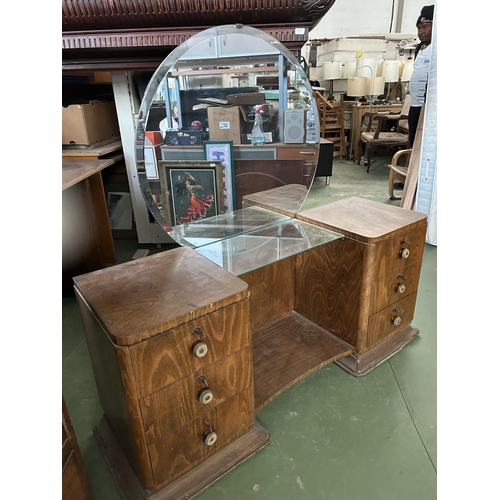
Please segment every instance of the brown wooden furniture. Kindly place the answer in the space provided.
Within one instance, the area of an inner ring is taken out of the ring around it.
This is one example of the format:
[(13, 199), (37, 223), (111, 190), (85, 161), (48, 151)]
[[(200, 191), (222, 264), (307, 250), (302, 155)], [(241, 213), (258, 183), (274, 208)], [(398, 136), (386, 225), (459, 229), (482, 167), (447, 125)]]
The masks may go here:
[(62, 400), (62, 500), (93, 500), (94, 498), (87, 472), (66, 405), (64, 398)]
[(117, 0), (104, 4), (99, 0), (80, 0), (76, 5), (74, 1), (64, 0), (62, 4), (62, 58), (63, 70), (71, 71), (84, 70), (155, 70), (169, 52), (195, 34), (210, 26), (243, 23), (257, 27), (273, 36), (299, 57), (302, 46), (307, 42), (309, 33), (333, 5), (335, 0), (310, 0), (299, 2), (295, 0), (263, 1), (257, 0), (228, 0), (222, 5), (207, 9), (207, 3), (203, 0), (165, 0), (152, 6), (148, 0), (135, 0), (133, 11), (127, 0)]
[[(207, 245), (196, 250), (183, 247), (74, 278), (76, 291), (100, 397), (105, 416), (95, 431), (123, 497), (161, 499), (190, 498), (268, 443), (269, 435), (255, 419), (255, 414), (293, 384), (327, 364), (335, 362), (354, 375), (362, 375), (392, 355), (419, 332), (411, 326), (425, 235), (426, 215), (354, 197), (298, 214), (296, 218), (220, 241), (233, 250), (223, 255), (225, 269), (205, 258)], [(275, 250), (307, 242), (319, 235), (324, 241), (279, 256)]]
[[(272, 189), (289, 184), (301, 184), (305, 187), (310, 186), (313, 180), (313, 170), (318, 160), (321, 148), (325, 146), (326, 156), (321, 156), (321, 164), (329, 163), (327, 156), (329, 143), (321, 140), (319, 148), (302, 144), (269, 143), (261, 146), (244, 145), (246, 144), (233, 145), (234, 155), (233, 161), (234, 165), (235, 201), (237, 210), (242, 208), (243, 198), (250, 194)], [(160, 145), (161, 160), (175, 160), (187, 157), (193, 160), (205, 160), (203, 146), (176, 146)], [(328, 174), (327, 168), (323, 167), (322, 171), (324, 176)], [(307, 190), (303, 190), (303, 194), (307, 194)]]
[(315, 91), (314, 95), (316, 100), (320, 122), (320, 137), (329, 140), (334, 143), (334, 151), (333, 156), (345, 156), (347, 153), (344, 123), (344, 104), (342, 99), (341, 101), (329, 102), (320, 92)]
[[(356, 197), (342, 200), (296, 214), (298, 218), (344, 234), (346, 238), (340, 244), (344, 247), (338, 250), (337, 259), (326, 269), (319, 270), (316, 262), (306, 253), (300, 255), (305, 262), (304, 273), (310, 276), (307, 286), (315, 291), (304, 304), (304, 309), (299, 311), (311, 320), (355, 347), (355, 352), (336, 362), (350, 373), (357, 376), (365, 374), (399, 350), (419, 332), (411, 326), (414, 312), (423, 253), (427, 223), (426, 215)], [(323, 262), (331, 262), (331, 257), (325, 254)], [(325, 247), (318, 247), (318, 252), (325, 252)]]
[(84, 148), (64, 148), (62, 154), (62, 233), (63, 241), (62, 258), (63, 262), (62, 285), (63, 296), (73, 295), (73, 289), (72, 278), (80, 274), (103, 268), (108, 263), (116, 263), (115, 250), (108, 213), (101, 171), (123, 158), (120, 141), (113, 141), (112, 143)]
[(360, 139), (361, 133), (364, 129), (363, 124), (363, 119), (366, 113), (379, 112), (399, 113), (402, 109), (402, 104), (374, 104), (370, 105), (357, 103), (358, 104), (351, 106), (350, 142), (350, 156), (356, 160), (361, 155), (360, 148)]
[[(380, 114), (380, 112), (375, 113), (366, 113), (365, 115), (368, 119), (366, 130), (361, 132), (358, 153), (357, 163), (360, 164), (362, 148), (363, 143), (365, 146), (365, 160), (367, 167), (367, 173), (370, 169), (372, 152), (378, 147), (382, 146), (403, 148), (408, 147), (409, 141), (409, 134), (400, 130), (399, 121), (407, 121), (408, 116), (400, 114)], [(389, 120), (395, 122), (395, 131), (382, 131), (382, 129)], [(372, 125), (375, 120), (376, 126), (373, 131)]]
[[(389, 179), (389, 183), (388, 187), (390, 198), (395, 200), (403, 198), (401, 196), (395, 195), (394, 190), (394, 182), (399, 181), (404, 184), (406, 180), (408, 169), (410, 159), (412, 150), (410, 149), (406, 149), (396, 152), (393, 156), (391, 162), (388, 166), (390, 170)], [(401, 157), (403, 157), (404, 161), (402, 165), (398, 165), (398, 162)]]

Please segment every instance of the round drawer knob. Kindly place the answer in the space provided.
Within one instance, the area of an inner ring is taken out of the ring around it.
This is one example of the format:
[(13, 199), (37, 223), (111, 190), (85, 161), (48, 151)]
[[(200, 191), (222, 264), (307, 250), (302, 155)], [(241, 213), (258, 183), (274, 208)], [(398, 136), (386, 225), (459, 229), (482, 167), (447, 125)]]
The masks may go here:
[(204, 342), (197, 342), (193, 347), (192, 351), (194, 356), (199, 358), (203, 357), (207, 354), (208, 350), (208, 345)]
[(209, 404), (213, 399), (214, 395), (212, 390), (207, 388), (208, 389), (204, 389), (199, 393), (198, 398), (199, 402), (203, 404)]
[(410, 254), (410, 250), (407, 248), (405, 248), (400, 250), (399, 254), (401, 258), (406, 259), (408, 258)]
[(217, 435), (215, 431), (206, 431), (204, 435), (204, 441), (205, 445), (210, 446), (212, 446), (217, 440)]
[(395, 316), (391, 319), (391, 323), (396, 326), (398, 326), (401, 322), (402, 321), (401, 317), (397, 316)]
[(402, 283), (398, 283), (396, 287), (396, 292), (401, 294), (405, 292), (406, 288), (406, 286)]

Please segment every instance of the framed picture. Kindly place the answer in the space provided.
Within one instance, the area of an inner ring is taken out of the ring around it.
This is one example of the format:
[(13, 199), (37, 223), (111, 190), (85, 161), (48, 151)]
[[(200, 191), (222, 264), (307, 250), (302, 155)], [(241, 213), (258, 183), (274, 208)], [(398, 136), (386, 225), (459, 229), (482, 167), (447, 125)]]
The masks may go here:
[(222, 161), (184, 161), (158, 160), (158, 167), (161, 190), (161, 208), (166, 222), (172, 226), (192, 222), (223, 213), (223, 192)]
[(223, 198), (224, 212), (231, 211), (236, 209), (234, 172), (233, 153), (233, 141), (204, 141), (203, 143), (205, 159), (211, 161), (219, 161), (222, 163), (223, 171)]

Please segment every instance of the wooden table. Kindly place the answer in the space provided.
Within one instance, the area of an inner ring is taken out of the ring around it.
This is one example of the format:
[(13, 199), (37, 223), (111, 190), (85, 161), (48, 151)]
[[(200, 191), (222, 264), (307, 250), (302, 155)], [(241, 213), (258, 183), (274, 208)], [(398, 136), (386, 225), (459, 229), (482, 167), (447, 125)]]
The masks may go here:
[(123, 158), (120, 141), (115, 141), (103, 146), (80, 149), (63, 149), (62, 156), (62, 199), (63, 217), (62, 222), (63, 250), (63, 278), (62, 282), (63, 296), (69, 296), (73, 295), (72, 277), (103, 268), (106, 264), (115, 263), (116, 257), (101, 172), (105, 168)]
[(350, 153), (351, 158), (357, 159), (359, 154), (359, 142), (362, 130), (363, 117), (364, 117), (366, 113), (372, 112), (387, 111), (394, 113), (401, 111), (402, 107), (402, 103), (400, 104), (385, 104), (369, 105), (365, 104), (363, 105), (357, 104), (351, 107), (352, 115), (350, 142), (349, 155)]

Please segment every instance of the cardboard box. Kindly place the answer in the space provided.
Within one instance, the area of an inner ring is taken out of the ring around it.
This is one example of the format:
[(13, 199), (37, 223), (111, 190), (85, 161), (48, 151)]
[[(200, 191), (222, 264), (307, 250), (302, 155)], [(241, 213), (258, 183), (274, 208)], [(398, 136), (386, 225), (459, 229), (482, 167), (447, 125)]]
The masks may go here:
[(265, 98), (265, 94), (260, 92), (254, 92), (250, 93), (233, 94), (225, 96), (228, 103), (238, 105), (250, 105), (265, 104), (266, 100)]
[(210, 140), (232, 140), (234, 144), (241, 144), (241, 114), (238, 106), (232, 106), (230, 107), (211, 107), (207, 108), (209, 128), (209, 136)]
[(70, 105), (62, 108), (62, 144), (78, 144), (87, 145), (107, 140), (120, 135), (115, 103), (108, 101), (92, 101), (87, 104)]

